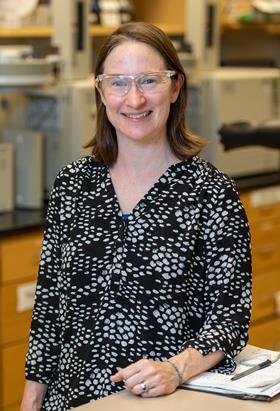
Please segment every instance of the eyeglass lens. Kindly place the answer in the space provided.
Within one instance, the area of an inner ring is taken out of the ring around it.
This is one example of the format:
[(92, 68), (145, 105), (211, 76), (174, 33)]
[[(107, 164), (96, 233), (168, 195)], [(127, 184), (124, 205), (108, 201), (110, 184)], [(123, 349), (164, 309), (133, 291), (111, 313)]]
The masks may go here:
[(147, 74), (149, 75), (131, 76), (112, 76), (103, 78), (102, 82), (105, 90), (111, 94), (116, 95), (122, 96), (128, 93), (133, 83), (141, 93), (158, 91), (167, 84), (169, 84), (169, 77), (165, 74)]

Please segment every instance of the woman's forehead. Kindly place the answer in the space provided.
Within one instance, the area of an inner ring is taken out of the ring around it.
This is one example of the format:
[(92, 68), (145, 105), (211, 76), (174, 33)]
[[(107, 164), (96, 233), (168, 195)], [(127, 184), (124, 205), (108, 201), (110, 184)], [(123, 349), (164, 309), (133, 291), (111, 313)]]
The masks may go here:
[(155, 48), (147, 44), (141, 42), (133, 41), (125, 41), (119, 45), (114, 48), (110, 53), (105, 60), (104, 65), (104, 72), (108, 73), (112, 72), (125, 73), (133, 72), (132, 75), (136, 69), (136, 73), (140, 72), (151, 71), (164, 70), (166, 67), (163, 57), (160, 54)]

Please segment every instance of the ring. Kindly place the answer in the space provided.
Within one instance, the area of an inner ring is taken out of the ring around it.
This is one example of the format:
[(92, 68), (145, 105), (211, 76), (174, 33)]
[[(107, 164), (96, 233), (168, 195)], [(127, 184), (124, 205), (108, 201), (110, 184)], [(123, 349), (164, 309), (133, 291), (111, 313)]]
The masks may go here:
[(142, 390), (144, 391), (148, 391), (148, 389), (145, 383), (143, 382), (139, 384)]

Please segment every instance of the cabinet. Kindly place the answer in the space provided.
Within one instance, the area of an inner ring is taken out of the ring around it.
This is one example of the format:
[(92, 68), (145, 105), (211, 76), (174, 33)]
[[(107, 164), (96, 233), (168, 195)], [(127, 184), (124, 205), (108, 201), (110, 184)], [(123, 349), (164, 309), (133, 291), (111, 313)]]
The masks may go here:
[(255, 345), (274, 350), (280, 350), (280, 186), (274, 186), (256, 190), (242, 194), (241, 198), (248, 216), (250, 225), (252, 244), (253, 278), (253, 294), (252, 319), (249, 334), (249, 343)]
[(6, 237), (0, 238), (0, 411), (13, 411), (17, 410), (21, 399), (24, 382), (24, 366), (33, 302), (42, 238), (42, 230), (37, 230), (27, 234), (19, 234)]
[[(186, 0), (173, 0), (172, 2), (164, 0), (134, 0), (134, 20), (141, 21), (151, 22), (158, 25), (160, 27), (169, 35), (182, 35), (185, 31), (185, 18)], [(35, 27), (8, 28), (0, 27), (0, 38), (49, 38), (52, 34), (52, 28), (49, 26), (33, 26)], [(110, 34), (116, 27), (110, 27), (95, 25), (90, 28), (90, 33), (93, 37), (106, 36)]]

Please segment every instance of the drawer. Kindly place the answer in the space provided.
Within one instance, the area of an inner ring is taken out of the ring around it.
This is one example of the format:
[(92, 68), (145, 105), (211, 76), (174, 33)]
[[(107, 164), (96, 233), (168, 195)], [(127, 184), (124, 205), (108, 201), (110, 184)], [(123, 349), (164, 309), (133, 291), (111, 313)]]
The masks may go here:
[(33, 277), (37, 274), (41, 248), (42, 239), (43, 233), (39, 231), (34, 233), (14, 236), (1, 241), (0, 246), (0, 282), (3, 283), (20, 280), (24, 278)]
[(256, 190), (241, 194), (240, 198), (244, 206), (248, 216), (250, 224), (264, 219), (269, 219), (280, 218), (280, 186), (273, 186), (262, 189)]
[(8, 285), (0, 286), (0, 344), (5, 344), (28, 338), (34, 300), (36, 282), (35, 279), (31, 282)]
[(4, 407), (0, 407), (0, 411), (19, 411), (20, 407), (20, 403), (16, 403), (18, 404), (14, 404), (10, 406)]
[(2, 408), (3, 407), (0, 407), (0, 411), (19, 411), (20, 404), (18, 402), (18, 404)]
[(280, 267), (276, 270), (267, 272), (261, 275), (255, 276), (253, 278), (253, 296), (252, 317), (252, 321), (267, 317), (277, 316), (277, 310), (280, 309), (277, 305), (277, 298), (280, 298)]
[(256, 273), (271, 267), (276, 267), (280, 265), (280, 223), (276, 224), (270, 221), (265, 220), (260, 223), (251, 227), (252, 251), (253, 271)]
[(254, 324), (251, 325), (249, 331), (249, 344), (272, 350), (280, 351), (280, 317), (258, 324), (254, 325)]
[(25, 360), (27, 348), (27, 341), (20, 344), (2, 347), (0, 351), (0, 374), (1, 388), (0, 407), (7, 407), (15, 405), (20, 403), (22, 396), (25, 379), (24, 370)]

